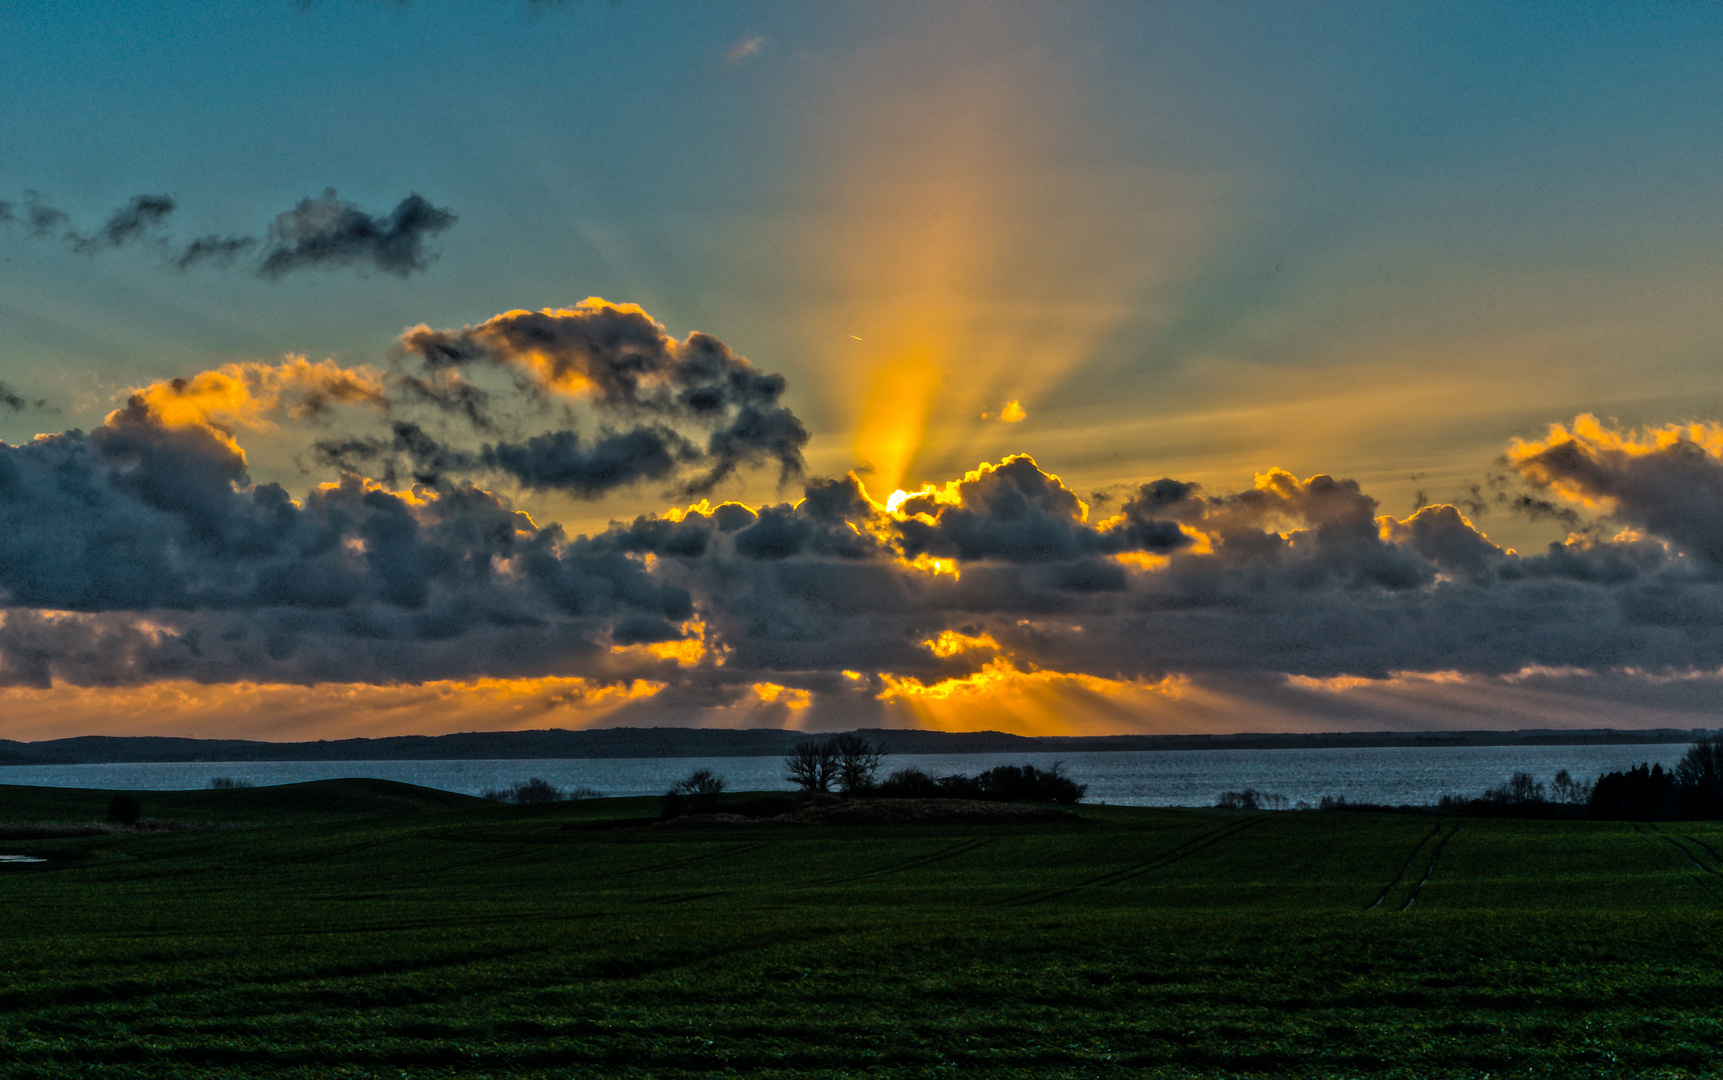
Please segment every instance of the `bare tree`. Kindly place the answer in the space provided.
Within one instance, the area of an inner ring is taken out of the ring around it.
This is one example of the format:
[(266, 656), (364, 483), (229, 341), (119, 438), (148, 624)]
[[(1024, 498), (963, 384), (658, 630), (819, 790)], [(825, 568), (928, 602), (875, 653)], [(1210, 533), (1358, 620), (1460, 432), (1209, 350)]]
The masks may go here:
[(828, 741), (831, 753), (836, 760), (836, 782), (841, 791), (852, 794), (872, 790), (876, 785), (876, 775), (886, 750), (883, 745), (877, 745), (857, 734), (852, 732), (832, 736)]
[(830, 740), (805, 740), (795, 744), (792, 751), (785, 757), (786, 779), (807, 791), (828, 791), (837, 774), (838, 758)]

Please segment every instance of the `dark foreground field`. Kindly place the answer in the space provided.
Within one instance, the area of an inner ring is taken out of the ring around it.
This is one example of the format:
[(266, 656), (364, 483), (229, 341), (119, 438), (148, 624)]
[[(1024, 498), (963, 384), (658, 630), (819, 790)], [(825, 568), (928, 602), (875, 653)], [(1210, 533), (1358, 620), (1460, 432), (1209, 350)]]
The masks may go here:
[[(628, 821), (654, 812), (644, 799), (511, 808), (379, 781), (338, 781), (270, 789), (144, 794), (145, 816), (243, 826), (50, 840), (0, 840), (0, 854), (52, 855), (51, 863), (0, 868), (0, 1074), (22, 1076), (686, 1076), (725, 1072), (757, 1076), (1697, 1076), (1723, 1068), (1723, 827), (1447, 819), (1338, 813), (1266, 814), (1083, 808), (1077, 821), (1008, 824), (660, 829)], [(0, 821), (100, 819), (108, 794), (0, 787)]]

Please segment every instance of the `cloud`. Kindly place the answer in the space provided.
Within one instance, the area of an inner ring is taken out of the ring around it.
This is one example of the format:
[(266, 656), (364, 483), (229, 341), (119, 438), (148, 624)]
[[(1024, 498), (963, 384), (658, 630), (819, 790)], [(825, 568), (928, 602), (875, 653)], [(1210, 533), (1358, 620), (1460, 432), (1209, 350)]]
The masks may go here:
[[(1453, 685), (1502, 686), (1531, 670), (1670, 680), (1723, 669), (1723, 548), (1723, 430), (1697, 425), (1629, 434), (1583, 418), (1508, 452), (1514, 472), (1586, 526), (1544, 551), (1520, 555), (1492, 543), (1459, 507), (1438, 503), (1395, 518), (1353, 480), (1267, 470), (1247, 489), (1215, 493), (1170, 477), (1139, 483), (1101, 515), (1031, 456), (1014, 455), (880, 505), (855, 475), (807, 480), (795, 499), (757, 506), (707, 502), (572, 537), (475, 482), (490, 477), (591, 498), (640, 482), (696, 488), (727, 460), (783, 461), (769, 437), (740, 435), (742, 415), (781, 411), (782, 384), (704, 334), (676, 340), (638, 308), (592, 301), (571, 309), (508, 313), (473, 328), (407, 331), (401, 368), (390, 373), (292, 357), (277, 365), (231, 365), (139, 388), (99, 426), (0, 447), (0, 684), (129, 687), (155, 682), (390, 685), (482, 679), (559, 679), (655, 688), (618, 706), (664, 718), (811, 701), (810, 715), (856, 722), (908, 715), (933, 723), (996, 698), (1020, 710), (1068, 700), (1100, 713), (1170, 701), (1269, 700), (1277, 687), (1319, 697), (1437, 677)], [(405, 388), (488, 370), (515, 378), (529, 397), (592, 409), (597, 429), (464, 441), (409, 414), (457, 422)], [(295, 419), (338, 428), (315, 444), (317, 457), (343, 474), (296, 499), (278, 485), (253, 483), (241, 437)], [(350, 427), (375, 415), (383, 430)], [(1627, 526), (1607, 538), (1600, 519)]]
[[(262, 250), (253, 270), (271, 281), (300, 269), (358, 266), (405, 278), (428, 267), (436, 256), (426, 246), (427, 238), (445, 231), (459, 220), (450, 209), (437, 207), (416, 193), (406, 196), (389, 214), (373, 215), (338, 197), (334, 188), (327, 188), (320, 197), (303, 199), (292, 209), (277, 216), (264, 237), (213, 233), (178, 245), (160, 237), (168, 264), (181, 272), (200, 265), (233, 266), (241, 256)], [(157, 234), (178, 206), (172, 195), (137, 195), (111, 213), (100, 229), (86, 235), (72, 228), (68, 214), (45, 203), (39, 192), (26, 190), (21, 215), (11, 202), (0, 202), (0, 224), (23, 223), (29, 236), (41, 238), (57, 235), (77, 253), (91, 255), (123, 247)]]
[(724, 63), (726, 67), (732, 67), (759, 54), (768, 42), (764, 36), (754, 35), (741, 39), (725, 54)]
[(1723, 426), (1707, 424), (1672, 425), (1635, 432), (1606, 427), (1588, 413), (1567, 426), (1554, 424), (1544, 441), (1515, 441), (1508, 460), (1525, 480), (1564, 499), (1607, 512), (1615, 518), (1673, 542), (1682, 550), (1715, 565), (1723, 564)]
[(68, 231), (67, 239), (74, 251), (84, 254), (92, 254), (121, 247), (144, 237), (151, 231), (161, 226), (176, 207), (175, 199), (167, 195), (139, 195), (133, 197), (126, 205), (114, 211), (100, 229), (87, 237)]
[(403, 354), (422, 363), (423, 372), (409, 372), (401, 385), (408, 396), (465, 414), (484, 427), (490, 425), (483, 401), (466, 392), (465, 370), (484, 367), (508, 373), (522, 391), (539, 398), (583, 402), (608, 424), (594, 440), (566, 430), (485, 446), (481, 460), (531, 489), (563, 491), (586, 499), (642, 481), (673, 480), (685, 495), (705, 495), (746, 467), (775, 466), (782, 481), (802, 473), (808, 429), (780, 400), (787, 384), (781, 375), (760, 371), (712, 335), (696, 332), (679, 341), (640, 307), (591, 297), (570, 308), (507, 312), (475, 326), (439, 331), (423, 325), (406, 330), (398, 343)]
[(363, 265), (403, 278), (427, 268), (434, 255), (425, 250), (424, 239), (448, 229), (459, 220), (451, 210), (436, 207), (416, 193), (408, 195), (388, 215), (372, 216), (353, 204), (339, 199), (334, 188), (327, 188), (320, 197), (303, 199), (295, 208), (278, 216), (269, 229), (268, 243), (257, 271), (265, 278), (276, 279), (298, 269)]
[(39, 399), (31, 400), (26, 398), (6, 382), (0, 380), (0, 406), (13, 412), (19, 412), (29, 409), (47, 410), (47, 403), (45, 399)]
[(171, 264), (177, 269), (183, 271), (201, 263), (210, 263), (223, 266), (231, 266), (239, 256), (258, 246), (260, 242), (257, 237), (210, 234), (188, 243), (171, 258)]

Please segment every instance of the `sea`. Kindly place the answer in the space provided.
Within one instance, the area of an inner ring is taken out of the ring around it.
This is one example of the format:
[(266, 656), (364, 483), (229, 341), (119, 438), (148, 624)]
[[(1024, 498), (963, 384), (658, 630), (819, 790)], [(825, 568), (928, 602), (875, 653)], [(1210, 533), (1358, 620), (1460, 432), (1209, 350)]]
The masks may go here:
[[(1522, 771), (1547, 784), (1562, 769), (1580, 781), (1643, 763), (1675, 764), (1687, 748), (1682, 743), (1598, 745), (1139, 751), (1071, 753), (1058, 756), (1031, 754), (908, 754), (887, 756), (880, 773), (912, 768), (934, 775), (973, 774), (1001, 765), (1058, 766), (1076, 782), (1088, 785), (1084, 802), (1141, 806), (1212, 806), (1222, 793), (1250, 788), (1286, 799), (1286, 805), (1317, 804), (1324, 796), (1377, 804), (1433, 804), (1446, 794), (1475, 797)], [(565, 790), (578, 788), (608, 796), (659, 795), (694, 770), (704, 768), (724, 779), (730, 791), (790, 790), (778, 757), (704, 757), (700, 758), (529, 759), (151, 763), (0, 766), (0, 784), (131, 790), (198, 789), (221, 777), (263, 786), (337, 778), (372, 777), (474, 795), (539, 778)]]

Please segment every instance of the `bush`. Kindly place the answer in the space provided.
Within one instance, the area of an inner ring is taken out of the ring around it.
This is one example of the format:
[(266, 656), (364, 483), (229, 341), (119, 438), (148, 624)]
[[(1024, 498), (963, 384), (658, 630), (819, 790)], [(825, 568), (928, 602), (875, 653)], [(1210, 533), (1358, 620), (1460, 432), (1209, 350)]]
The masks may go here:
[(209, 789), (226, 790), (250, 788), (254, 786), (253, 782), (247, 779), (223, 776), (212, 778), (209, 782)]
[(481, 797), (495, 801), (522, 804), (541, 804), (561, 801), (602, 797), (602, 793), (588, 787), (582, 786), (563, 791), (542, 778), (535, 778), (523, 783), (518, 783), (508, 789), (492, 789), (485, 791)]
[[(1260, 810), (1286, 810), (1289, 801), (1282, 795), (1259, 791), (1253, 788), (1247, 787), (1241, 792), (1223, 792), (1217, 799), (1215, 804), (1217, 808), (1255, 811)], [(1326, 796), (1322, 802), (1324, 810), (1334, 808)]]
[(133, 793), (121, 793), (113, 796), (109, 801), (106, 814), (107, 820), (113, 823), (126, 826), (135, 826), (141, 818), (142, 808), (141, 800)]
[(1517, 770), (1505, 783), (1485, 792), (1482, 798), (1485, 802), (1503, 806), (1521, 807), (1546, 802), (1544, 785), (1534, 779), (1530, 773)]
[(688, 809), (687, 803), (692, 802), (693, 812), (708, 812), (714, 808), (726, 786), (725, 780), (706, 768), (696, 770), (670, 788), (664, 797), (661, 817), (667, 819), (677, 817)]
[(939, 782), (928, 774), (918, 769), (909, 768), (895, 771), (876, 789), (879, 794), (893, 797), (916, 798), (931, 798), (938, 797), (940, 793)]
[(1017, 766), (999, 766), (973, 777), (957, 774), (934, 778), (918, 769), (898, 770), (874, 788), (876, 794), (893, 797), (965, 799), (1006, 802), (1047, 802), (1076, 803), (1086, 791), (1086, 785), (1077, 784), (1064, 775), (1062, 765), (1055, 763), (1050, 769), (1039, 770), (1032, 765)]

